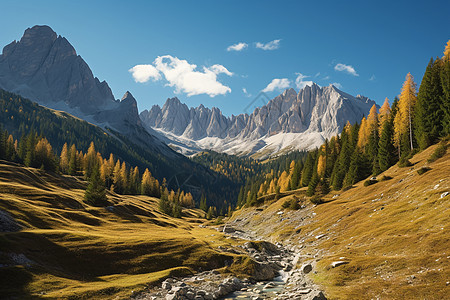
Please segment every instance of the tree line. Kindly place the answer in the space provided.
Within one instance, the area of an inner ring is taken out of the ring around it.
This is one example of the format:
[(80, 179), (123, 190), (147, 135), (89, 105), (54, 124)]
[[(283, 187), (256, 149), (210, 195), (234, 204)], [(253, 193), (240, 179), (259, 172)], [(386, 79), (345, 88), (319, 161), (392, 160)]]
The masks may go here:
[(22, 139), (16, 140), (7, 130), (0, 128), (0, 159), (21, 163), (28, 167), (33, 167), (52, 172), (58, 172), (64, 174), (83, 177), (90, 182), (85, 198), (90, 204), (99, 205), (106, 203), (105, 188), (119, 194), (144, 195), (160, 198), (162, 202), (166, 201), (164, 205), (160, 205), (164, 212), (172, 215), (181, 216), (181, 207), (195, 208), (195, 204), (192, 194), (168, 189), (165, 178), (161, 184), (146, 167), (142, 174), (137, 166), (131, 167), (116, 157), (111, 153), (108, 158), (104, 158), (95, 148), (94, 142), (91, 142), (86, 153), (76, 148), (75, 144), (69, 145), (65, 142), (58, 157), (55, 153), (52, 146), (46, 138), (32, 131)]

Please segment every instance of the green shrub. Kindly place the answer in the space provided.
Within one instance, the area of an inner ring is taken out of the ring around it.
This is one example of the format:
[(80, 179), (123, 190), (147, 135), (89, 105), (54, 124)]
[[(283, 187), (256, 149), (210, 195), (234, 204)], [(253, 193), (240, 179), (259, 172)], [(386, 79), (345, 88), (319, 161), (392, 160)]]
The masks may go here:
[(383, 175), (380, 179), (380, 181), (386, 181), (392, 179), (392, 177), (390, 176)]
[(420, 176), (421, 175), (430, 170), (432, 169), (428, 167), (423, 167), (419, 169), (418, 168), (417, 172)]
[(346, 185), (348, 186), (344, 186), (342, 189), (342, 191), (346, 191), (351, 189), (353, 186), (351, 185)]
[(298, 203), (297, 199), (293, 198), (295, 199), (288, 199), (283, 202), (282, 207), (283, 209), (287, 209), (288, 208), (292, 210), (297, 210), (301, 207), (300, 206)]
[(290, 199), (288, 199), (284, 201), (282, 205), (282, 208), (285, 209), (289, 207), (291, 203), (289, 202), (291, 202)]
[(402, 168), (404, 167), (408, 167), (412, 166), (412, 164), (407, 157), (403, 157), (399, 160), (398, 165), (398, 167)]
[(438, 146), (427, 161), (430, 163), (431, 163), (444, 156), (446, 152), (447, 148), (447, 146), (446, 141), (441, 141)]
[(364, 183), (364, 187), (365, 185), (366, 187), (370, 185), (372, 185), (378, 182), (378, 180), (372, 179), (368, 179), (370, 180), (366, 180)]
[(289, 209), (294, 210), (298, 210), (300, 207), (297, 200), (296, 199), (292, 199), (290, 203)]
[(316, 196), (311, 197), (310, 200), (312, 203), (318, 205), (324, 203), (324, 201), (321, 197), (316, 195)]

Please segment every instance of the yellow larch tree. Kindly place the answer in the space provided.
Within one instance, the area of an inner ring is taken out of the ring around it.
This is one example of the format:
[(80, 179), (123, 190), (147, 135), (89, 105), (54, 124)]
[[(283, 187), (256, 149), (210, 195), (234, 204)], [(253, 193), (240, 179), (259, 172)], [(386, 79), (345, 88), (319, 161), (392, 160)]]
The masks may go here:
[(320, 149), (320, 153), (318, 159), (317, 168), (317, 172), (320, 178), (321, 178), (325, 175), (326, 167), (326, 155), (325, 150), (326, 152), (325, 145), (326, 144), (322, 145)]
[(444, 51), (444, 58), (449, 59), (450, 59), (450, 39), (447, 43), (447, 44)]
[[(391, 109), (389, 103), (389, 99), (387, 98), (385, 98), (385, 100), (383, 104), (380, 108), (379, 115), (379, 120), (380, 128), (382, 128), (384, 124), (385, 121), (389, 120), (390, 112), (391, 114)], [(381, 135), (381, 130), (380, 133)]]
[(378, 121), (379, 121), (377, 109), (375, 103), (371, 108), (369, 114), (367, 118), (367, 122), (366, 127), (367, 125), (367, 133), (370, 135), (378, 135)]
[(347, 134), (351, 134), (350, 133), (352, 126), (350, 122), (351, 121), (347, 121), (346, 125), (344, 126), (344, 130)]
[(365, 117), (363, 117), (361, 121), (361, 123), (358, 134), (358, 140), (357, 145), (360, 149), (364, 150), (368, 142), (368, 130), (367, 121)]
[(66, 142), (63, 146), (60, 157), (60, 168), (61, 172), (67, 174), (69, 169), (69, 155), (68, 146)]
[(414, 107), (416, 103), (417, 99), (416, 83), (415, 83), (412, 75), (408, 73), (404, 82), (400, 96), (398, 104), (398, 111), (395, 117), (394, 124), (394, 143), (396, 147), (401, 148), (400, 146), (402, 139), (405, 135), (409, 135), (409, 142), (411, 150), (413, 150), (413, 128), (412, 128), (414, 112)]
[(152, 176), (148, 168), (146, 168), (143, 174), (141, 184), (141, 194), (150, 196), (151, 194), (152, 196), (154, 188), (153, 185), (152, 180)]

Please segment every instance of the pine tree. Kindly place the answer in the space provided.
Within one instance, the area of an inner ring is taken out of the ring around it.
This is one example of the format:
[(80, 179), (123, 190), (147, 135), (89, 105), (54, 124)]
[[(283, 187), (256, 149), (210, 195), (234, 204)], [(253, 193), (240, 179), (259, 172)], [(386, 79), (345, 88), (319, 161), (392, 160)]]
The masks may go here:
[(295, 164), (291, 174), (290, 185), (292, 190), (294, 190), (298, 188), (300, 179), (302, 166), (300, 161), (295, 162), (293, 163)]
[(129, 183), (130, 191), (129, 189), (130, 194), (136, 195), (136, 194), (140, 193), (140, 175), (138, 167), (133, 168), (135, 169), (130, 168), (130, 172), (129, 176), (130, 180), (130, 185)]
[[(207, 212), (208, 209), (206, 196), (202, 193), (200, 203), (199, 208), (204, 211)], [(241, 187), (242, 194), (244, 192), (243, 189), (243, 187)], [(243, 199), (242, 197), (241, 204), (243, 200)]]
[(5, 139), (6, 131), (3, 131), (2, 125), (0, 123), (0, 159), (5, 159), (6, 157), (6, 141)]
[(315, 194), (316, 188), (319, 182), (320, 181), (319, 176), (315, 170), (313, 174), (313, 175), (309, 183), (307, 192), (307, 196), (313, 196)]
[(215, 216), (215, 215), (213, 207), (210, 206), (207, 212), (206, 219), (210, 220), (216, 217)]
[(352, 156), (349, 168), (344, 180), (344, 187), (348, 187), (370, 175), (371, 171), (369, 166), (369, 162), (360, 150), (359, 148), (356, 148)]
[(26, 140), (25, 147), (26, 151), (25, 152), (24, 162), (26, 166), (31, 167), (36, 167), (35, 154), (35, 148), (37, 141), (37, 137), (33, 130), (31, 131), (27, 137)]
[[(241, 186), (238, 196), (238, 200), (236, 205), (239, 207), (240, 207), (245, 203), (244, 196), (244, 186)], [(202, 207), (202, 203), (204, 195), (202, 193), (202, 196), (200, 204), (200, 209), (206, 210)], [(206, 206), (206, 201), (205, 202), (205, 208)], [(204, 199), (206, 200), (206, 198)]]
[(302, 186), (308, 186), (312, 176), (313, 176), (313, 173), (315, 165), (316, 156), (317, 150), (313, 150), (315, 151), (309, 151), (305, 162), (304, 167), (302, 172), (301, 181)]
[(92, 167), (93, 168), (91, 176), (89, 179), (89, 184), (85, 192), (84, 198), (86, 202), (94, 206), (102, 206), (107, 204), (107, 199), (106, 192), (104, 184), (101, 180), (98, 165)]
[(395, 153), (396, 150), (393, 144), (393, 124), (392, 119), (384, 122), (381, 130), (381, 134), (379, 142), (378, 153), (378, 165), (380, 169), (380, 173), (386, 170), (396, 162), (396, 158)]
[(348, 123), (341, 134), (341, 150), (338, 157), (333, 169), (332, 173), (331, 178), (332, 185), (334, 190), (339, 190), (342, 188), (344, 179), (350, 164), (351, 156), (353, 149), (351, 140), (352, 126)]
[(160, 211), (164, 213), (169, 215), (172, 213), (172, 209), (168, 198), (167, 191), (166, 189), (165, 192), (163, 192), (159, 201), (159, 207)]
[(421, 149), (424, 149), (430, 145), (436, 143), (443, 130), (442, 125), (442, 120), (444, 117), (444, 112), (442, 111), (443, 103), (443, 92), (440, 75), (441, 75), (441, 62), (438, 57), (436, 61), (430, 60), (421, 83), (418, 94), (414, 120), (415, 134), (418, 144)]
[(71, 175), (76, 175), (78, 171), (77, 160), (77, 150), (75, 145), (73, 143), (70, 149), (69, 157), (68, 174)]
[(450, 40), (449, 40), (446, 47), (444, 51), (444, 55), (441, 61), (442, 62), (441, 71), (440, 78), (441, 76), (441, 84), (443, 91), (442, 106), (441, 110), (443, 111), (443, 116), (441, 124), (442, 124), (442, 131), (441, 136), (445, 136), (450, 134)]

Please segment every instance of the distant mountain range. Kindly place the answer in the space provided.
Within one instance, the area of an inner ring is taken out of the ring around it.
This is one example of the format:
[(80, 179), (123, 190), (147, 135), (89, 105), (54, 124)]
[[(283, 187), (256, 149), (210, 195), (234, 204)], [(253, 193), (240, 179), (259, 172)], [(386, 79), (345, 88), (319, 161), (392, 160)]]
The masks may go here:
[(4, 47), (3, 52), (0, 56), (0, 88), (19, 94), (47, 107), (64, 111), (106, 129), (119, 132), (135, 143), (172, 158), (176, 159), (177, 155), (168, 145), (179, 152), (186, 154), (191, 154), (207, 149), (233, 154), (263, 158), (288, 152), (297, 149), (310, 149), (320, 145), (326, 139), (340, 132), (347, 121), (356, 122), (369, 112), (370, 108), (375, 102), (363, 96), (352, 96), (341, 91), (332, 85), (322, 88), (315, 84), (307, 86), (298, 93), (292, 89), (287, 90), (261, 107), (257, 108), (250, 114), (227, 117), (217, 108), (208, 109), (202, 105), (196, 108), (189, 108), (176, 98), (168, 99), (163, 107), (155, 106), (138, 114), (136, 99), (127, 91), (121, 100), (116, 100), (106, 81), (100, 82), (92, 73), (89, 67), (66, 38), (59, 36), (48, 26), (35, 26), (26, 30), (19, 42), (15, 41)]
[(166, 138), (166, 142), (179, 151), (187, 154), (191, 154), (202, 149), (209, 149), (230, 154), (247, 155), (262, 158), (295, 150), (308, 150), (321, 145), (326, 138), (330, 138), (340, 132), (347, 121), (354, 123), (360, 121), (363, 116), (368, 114), (369, 110), (376, 102), (360, 95), (355, 97), (341, 91), (332, 85), (321, 88), (316, 83), (304, 88), (297, 93), (294, 89), (288, 89), (265, 105), (254, 110), (252, 114), (244, 114), (228, 117), (224, 116), (218, 108), (207, 109), (202, 105), (196, 108), (189, 108), (176, 98), (168, 99), (162, 108), (156, 105), (149, 110), (142, 111), (140, 116), (144, 124), (158, 131)]

